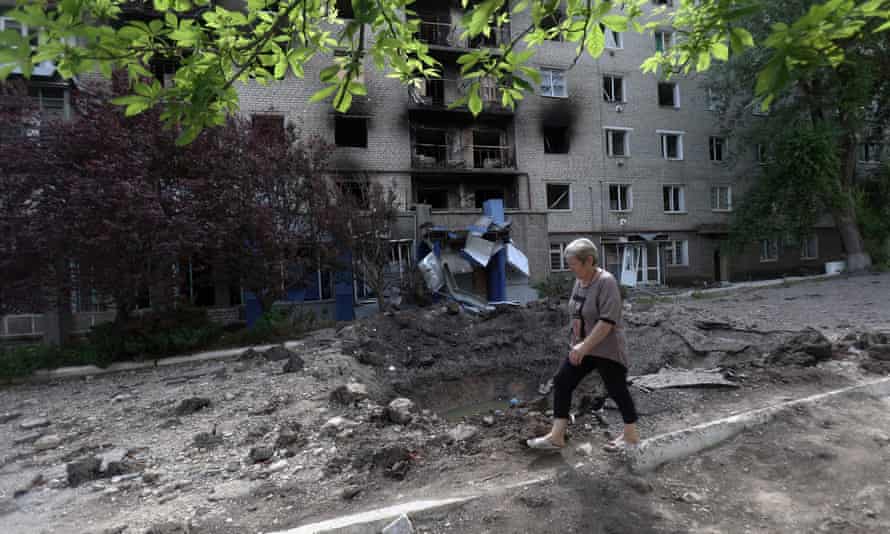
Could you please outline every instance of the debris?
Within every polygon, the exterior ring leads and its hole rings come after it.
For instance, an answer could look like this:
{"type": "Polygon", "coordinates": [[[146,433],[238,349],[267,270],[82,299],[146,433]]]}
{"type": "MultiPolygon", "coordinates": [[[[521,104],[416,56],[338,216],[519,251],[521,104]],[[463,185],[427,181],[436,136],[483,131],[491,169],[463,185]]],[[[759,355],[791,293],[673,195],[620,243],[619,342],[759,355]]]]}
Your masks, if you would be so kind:
{"type": "Polygon", "coordinates": [[[325,436],[332,436],[349,427],[356,426],[358,423],[345,418],[341,416],[336,416],[331,418],[322,425],[321,430],[321,434],[325,436]]]}
{"type": "Polygon", "coordinates": [[[688,370],[666,368],[655,374],[644,375],[629,377],[628,380],[635,386],[649,390],[656,390],[669,388],[722,386],[729,387],[740,387],[737,383],[727,380],[719,369],[700,369],[688,370]]]}
{"type": "Polygon", "coordinates": [[[211,432],[201,432],[194,436],[193,441],[193,446],[197,448],[210,449],[217,447],[223,443],[223,436],[216,433],[216,428],[211,432]]]}
{"type": "Polygon", "coordinates": [[[452,442],[461,442],[470,440],[478,434],[479,429],[473,425],[459,424],[447,433],[452,442]]]}
{"type": "Polygon", "coordinates": [[[253,463],[263,462],[271,458],[274,454],[274,449],[270,447],[266,446],[258,446],[251,449],[248,456],[249,460],[253,463]]]}
{"type": "Polygon", "coordinates": [[[284,365],[282,369],[283,373],[293,373],[297,372],[301,370],[305,367],[305,363],[303,359],[299,356],[295,354],[292,354],[284,365]]]}
{"type": "Polygon", "coordinates": [[[101,474],[100,469],[102,462],[98,457],[89,457],[70,463],[66,466],[68,484],[72,487],[76,487],[83,483],[98,479],[101,474]]]}
{"type": "Polygon", "coordinates": [[[275,346],[262,353],[266,360],[274,362],[288,360],[295,354],[282,346],[275,346]]]}
{"type": "Polygon", "coordinates": [[[205,408],[209,407],[211,403],[210,399],[201,397],[193,397],[183,400],[176,408],[174,413],[178,416],[182,416],[192,414],[205,408]]]}
{"type": "Polygon", "coordinates": [[[22,421],[18,426],[23,430],[30,430],[45,427],[51,424],[49,420],[43,417],[37,418],[29,418],[22,421]]]}
{"type": "Polygon", "coordinates": [[[288,461],[284,459],[275,462],[271,464],[267,467],[268,472],[272,473],[284,470],[288,465],[288,461]]]}
{"type": "Polygon", "coordinates": [[[577,447],[577,451],[580,455],[585,456],[592,456],[593,452],[593,446],[591,443],[587,442],[581,444],[577,447]]]}
{"type": "Polygon", "coordinates": [[[367,387],[363,384],[355,382],[353,382],[340,386],[330,393],[330,400],[337,403],[345,405],[353,405],[368,397],[367,387]]]}
{"type": "Polygon", "coordinates": [[[38,451],[50,450],[57,447],[61,444],[62,440],[58,435],[53,434],[51,435],[46,435],[41,437],[34,442],[34,448],[38,451]]]}
{"type": "Polygon", "coordinates": [[[5,424],[18,418],[22,416],[22,413],[18,412],[8,413],[0,414],[0,424],[5,424]]]}
{"type": "Polygon", "coordinates": [[[414,408],[414,404],[410,399],[404,398],[397,398],[390,402],[386,410],[386,413],[389,420],[394,423],[404,425],[410,423],[413,418],[412,412],[414,408]]]}
{"type": "Polygon", "coordinates": [[[341,498],[345,500],[351,500],[357,496],[362,491],[361,487],[354,485],[348,485],[341,493],[341,498]]]}

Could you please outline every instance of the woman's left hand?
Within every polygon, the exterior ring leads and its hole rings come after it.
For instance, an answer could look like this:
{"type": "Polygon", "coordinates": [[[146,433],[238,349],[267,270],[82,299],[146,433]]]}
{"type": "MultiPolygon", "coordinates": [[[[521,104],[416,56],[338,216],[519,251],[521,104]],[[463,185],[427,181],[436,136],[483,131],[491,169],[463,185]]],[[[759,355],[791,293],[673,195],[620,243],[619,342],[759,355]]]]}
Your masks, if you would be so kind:
{"type": "Polygon", "coordinates": [[[587,352],[585,347],[583,343],[578,343],[571,348],[569,355],[569,360],[572,365],[576,366],[580,365],[580,364],[587,352]]]}

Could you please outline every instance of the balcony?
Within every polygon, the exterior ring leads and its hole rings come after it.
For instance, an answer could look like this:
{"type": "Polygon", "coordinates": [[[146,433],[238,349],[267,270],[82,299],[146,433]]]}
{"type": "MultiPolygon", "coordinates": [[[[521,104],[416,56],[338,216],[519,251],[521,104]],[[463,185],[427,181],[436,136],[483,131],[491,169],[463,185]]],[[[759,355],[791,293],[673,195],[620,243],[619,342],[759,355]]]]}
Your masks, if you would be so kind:
{"type": "Polygon", "coordinates": [[[431,46],[447,48],[467,49],[476,48],[495,48],[503,44],[509,43],[510,37],[509,27],[493,28],[489,36],[479,35],[471,39],[461,37],[463,30],[459,27],[451,23],[421,20],[417,37],[421,41],[431,46]]]}
{"type": "Polygon", "coordinates": [[[504,136],[499,131],[472,131],[473,142],[468,146],[463,145],[464,132],[456,130],[429,128],[414,128],[412,138],[412,167],[418,169],[447,169],[458,170],[481,169],[489,170],[504,169],[515,169],[514,149],[503,141],[504,136]]]}
{"type": "MultiPolygon", "coordinates": [[[[414,108],[437,110],[448,110],[453,103],[466,96],[468,87],[473,82],[469,80],[442,78],[416,80],[408,89],[410,103],[414,108]]],[[[481,80],[480,94],[483,104],[483,111],[492,113],[513,114],[513,109],[502,105],[500,92],[496,81],[490,78],[486,78],[481,80]]],[[[468,108],[464,105],[454,109],[466,112],[468,108]]]]}

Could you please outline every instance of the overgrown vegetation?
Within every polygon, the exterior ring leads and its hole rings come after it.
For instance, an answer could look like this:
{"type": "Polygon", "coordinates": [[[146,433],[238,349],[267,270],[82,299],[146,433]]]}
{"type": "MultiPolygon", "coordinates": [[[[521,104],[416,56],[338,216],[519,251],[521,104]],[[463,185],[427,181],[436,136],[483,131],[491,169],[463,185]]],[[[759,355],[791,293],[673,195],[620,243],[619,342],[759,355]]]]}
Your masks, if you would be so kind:
{"type": "Polygon", "coordinates": [[[874,266],[880,270],[890,269],[890,165],[885,165],[880,172],[859,185],[855,195],[856,209],[861,230],[865,240],[866,249],[872,257],[874,266]]]}
{"type": "Polygon", "coordinates": [[[568,298],[571,293],[575,278],[569,273],[553,273],[543,280],[532,285],[537,290],[540,298],[568,298]]]}
{"type": "Polygon", "coordinates": [[[0,348],[0,380],[29,375],[40,369],[50,369],[67,366],[90,365],[105,367],[116,362],[160,359],[203,350],[282,342],[299,338],[311,331],[332,325],[332,321],[317,318],[315,313],[295,308],[291,309],[275,308],[261,317],[253,328],[228,331],[208,319],[206,311],[202,309],[182,309],[162,314],[154,313],[130,320],[125,325],[110,323],[95,326],[86,339],[62,347],[45,344],[33,344],[0,348]]]}

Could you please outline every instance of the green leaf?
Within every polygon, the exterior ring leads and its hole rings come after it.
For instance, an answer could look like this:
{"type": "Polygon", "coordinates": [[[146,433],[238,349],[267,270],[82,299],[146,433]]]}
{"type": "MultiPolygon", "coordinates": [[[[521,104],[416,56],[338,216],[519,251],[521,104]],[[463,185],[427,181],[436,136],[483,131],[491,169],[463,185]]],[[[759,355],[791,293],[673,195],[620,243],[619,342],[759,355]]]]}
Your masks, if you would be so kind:
{"type": "Polygon", "coordinates": [[[700,72],[705,71],[709,69],[711,62],[711,56],[709,51],[703,51],[699,53],[696,69],[700,72]]]}
{"type": "Polygon", "coordinates": [[[614,31],[619,32],[626,32],[628,28],[628,17],[621,15],[613,15],[615,14],[602,17],[601,22],[608,28],[614,31]]]}
{"type": "Polygon", "coordinates": [[[719,60],[726,61],[729,59],[729,49],[724,43],[718,42],[713,45],[712,49],[713,57],[719,60]]]}
{"type": "Polygon", "coordinates": [[[319,75],[319,79],[323,82],[328,83],[336,80],[337,76],[341,69],[340,65],[333,65],[325,68],[321,71],[319,75]]]}
{"type": "Polygon", "coordinates": [[[338,93],[334,100],[335,108],[338,112],[344,113],[350,109],[352,101],[352,95],[347,89],[345,85],[340,85],[341,89],[338,93]]]}
{"type": "Polygon", "coordinates": [[[349,82],[349,92],[354,95],[359,96],[367,96],[367,89],[365,85],[361,83],[356,81],[349,82]]]}
{"type": "Polygon", "coordinates": [[[591,57],[596,58],[602,54],[605,48],[605,37],[601,28],[598,24],[594,24],[589,33],[586,44],[587,50],[591,57]]]}
{"type": "Polygon", "coordinates": [[[197,124],[191,124],[183,130],[176,140],[176,145],[181,146],[187,145],[193,141],[200,134],[203,129],[201,125],[197,124]]]}
{"type": "Polygon", "coordinates": [[[474,115],[478,115],[482,111],[483,105],[481,98],[479,94],[479,82],[475,82],[469,87],[468,98],[468,105],[469,109],[474,115]]]}
{"type": "Polygon", "coordinates": [[[310,102],[317,102],[323,100],[328,97],[336,91],[339,85],[331,85],[320,90],[314,94],[310,97],[310,102]]]}

